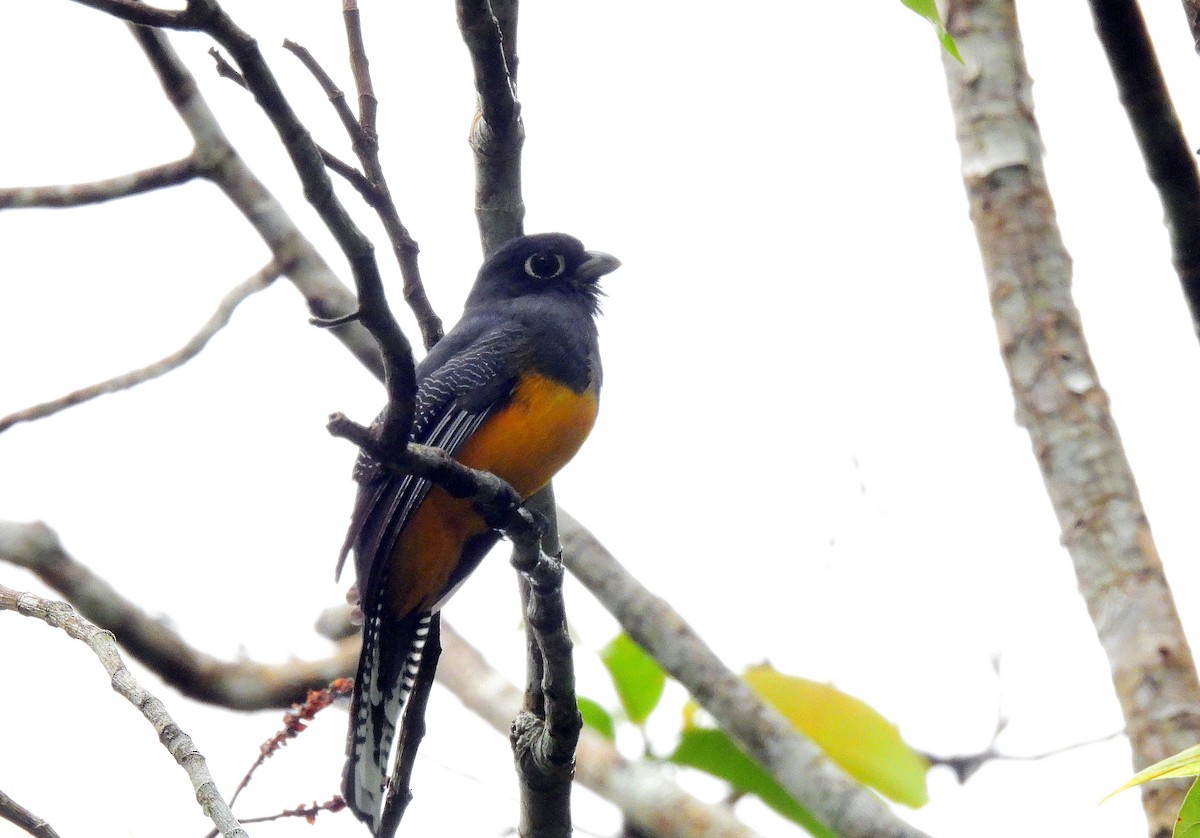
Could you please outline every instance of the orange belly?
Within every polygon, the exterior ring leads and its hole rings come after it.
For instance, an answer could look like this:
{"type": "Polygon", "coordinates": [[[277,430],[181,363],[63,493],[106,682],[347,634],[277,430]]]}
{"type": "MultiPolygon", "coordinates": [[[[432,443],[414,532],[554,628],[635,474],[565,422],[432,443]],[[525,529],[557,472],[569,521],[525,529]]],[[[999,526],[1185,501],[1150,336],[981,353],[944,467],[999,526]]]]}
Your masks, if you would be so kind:
{"type": "MultiPolygon", "coordinates": [[[[473,468],[489,471],[509,482],[524,500],[544,487],[565,463],[575,455],[593,426],[599,405],[593,392],[578,393],[543,376],[529,376],[518,385],[511,404],[491,416],[457,452],[456,459],[473,468]]],[[[469,501],[454,499],[439,487],[433,487],[408,523],[392,551],[387,597],[398,616],[435,607],[446,594],[467,540],[488,530],[482,519],[474,512],[469,501]]]]}

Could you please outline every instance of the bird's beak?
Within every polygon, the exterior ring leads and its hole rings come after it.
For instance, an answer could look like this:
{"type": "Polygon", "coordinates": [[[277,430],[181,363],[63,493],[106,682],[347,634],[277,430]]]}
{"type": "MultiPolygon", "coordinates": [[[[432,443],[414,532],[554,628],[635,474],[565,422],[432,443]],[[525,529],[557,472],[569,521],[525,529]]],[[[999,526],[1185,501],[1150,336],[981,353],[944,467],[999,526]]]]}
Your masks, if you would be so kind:
{"type": "Polygon", "coordinates": [[[601,277],[614,271],[621,266],[621,262],[615,257],[601,251],[585,251],[587,258],[576,270],[577,278],[589,282],[594,282],[601,277]]]}

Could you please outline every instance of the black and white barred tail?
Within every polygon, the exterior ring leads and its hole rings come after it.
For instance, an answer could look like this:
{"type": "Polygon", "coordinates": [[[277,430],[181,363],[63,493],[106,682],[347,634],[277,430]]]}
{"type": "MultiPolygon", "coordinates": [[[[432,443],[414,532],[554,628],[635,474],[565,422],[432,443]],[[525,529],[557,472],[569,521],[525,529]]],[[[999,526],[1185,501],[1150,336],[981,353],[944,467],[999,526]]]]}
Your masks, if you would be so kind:
{"type": "Polygon", "coordinates": [[[343,795],[349,807],[376,835],[379,831],[385,790],[391,770],[390,758],[404,705],[415,684],[425,643],[430,629],[431,613],[420,612],[398,619],[389,614],[381,601],[364,623],[363,640],[357,679],[352,696],[350,712],[352,721],[347,742],[347,761],[343,776],[343,795]]]}

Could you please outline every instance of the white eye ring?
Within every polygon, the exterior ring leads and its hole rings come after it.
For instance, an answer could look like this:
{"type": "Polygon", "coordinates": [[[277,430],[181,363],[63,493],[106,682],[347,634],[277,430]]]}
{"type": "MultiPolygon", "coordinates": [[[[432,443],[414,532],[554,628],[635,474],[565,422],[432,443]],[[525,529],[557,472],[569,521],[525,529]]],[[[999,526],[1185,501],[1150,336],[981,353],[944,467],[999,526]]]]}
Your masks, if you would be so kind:
{"type": "Polygon", "coordinates": [[[524,269],[527,275],[535,279],[544,280],[554,279],[559,276],[565,271],[566,265],[564,257],[560,254],[545,251],[532,254],[524,263],[524,269]],[[550,259],[553,260],[553,268],[551,269],[550,259]]]}

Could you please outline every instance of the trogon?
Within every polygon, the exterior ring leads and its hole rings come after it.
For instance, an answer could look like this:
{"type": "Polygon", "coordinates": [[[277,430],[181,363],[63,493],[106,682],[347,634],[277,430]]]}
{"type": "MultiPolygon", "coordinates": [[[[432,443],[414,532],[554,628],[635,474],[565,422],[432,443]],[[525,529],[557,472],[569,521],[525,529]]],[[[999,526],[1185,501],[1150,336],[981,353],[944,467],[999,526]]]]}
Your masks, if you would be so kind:
{"type": "MultiPolygon", "coordinates": [[[[619,267],[619,261],[608,254],[585,250],[580,240],[552,232],[516,238],[499,247],[481,266],[459,322],[416,367],[417,388],[411,440],[443,449],[464,465],[492,472],[512,485],[524,500],[541,489],[578,450],[595,422],[602,377],[595,320],[599,307],[598,279],[619,267]]],[[[393,472],[362,452],[354,469],[359,488],[341,560],[353,548],[363,626],[362,650],[351,705],[343,793],[349,808],[377,834],[390,767],[389,760],[405,700],[413,688],[431,619],[499,539],[466,501],[457,499],[425,480],[393,472]]]]}

